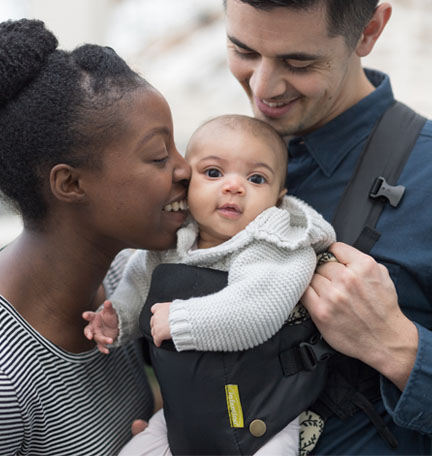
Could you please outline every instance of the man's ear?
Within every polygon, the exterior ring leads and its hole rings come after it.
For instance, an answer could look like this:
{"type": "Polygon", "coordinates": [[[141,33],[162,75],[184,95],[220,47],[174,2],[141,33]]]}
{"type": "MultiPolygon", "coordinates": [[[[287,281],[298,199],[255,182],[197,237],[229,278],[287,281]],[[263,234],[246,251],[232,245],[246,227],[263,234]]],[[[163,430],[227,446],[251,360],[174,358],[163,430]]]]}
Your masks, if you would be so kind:
{"type": "Polygon", "coordinates": [[[50,186],[53,196],[60,201],[74,203],[80,203],[85,199],[86,195],[81,186],[81,175],[79,169],[78,169],[66,164],[57,164],[51,169],[50,176],[50,186]]]}
{"type": "Polygon", "coordinates": [[[392,6],[388,3],[385,3],[378,5],[372,18],[367,25],[364,30],[362,35],[356,48],[356,54],[360,57],[364,57],[368,55],[372,50],[376,42],[383,31],[391,16],[392,10],[392,6]]]}
{"type": "Polygon", "coordinates": [[[275,206],[279,207],[282,203],[283,198],[286,194],[287,193],[287,189],[285,188],[283,189],[282,189],[279,195],[277,203],[277,205],[275,206]]]}

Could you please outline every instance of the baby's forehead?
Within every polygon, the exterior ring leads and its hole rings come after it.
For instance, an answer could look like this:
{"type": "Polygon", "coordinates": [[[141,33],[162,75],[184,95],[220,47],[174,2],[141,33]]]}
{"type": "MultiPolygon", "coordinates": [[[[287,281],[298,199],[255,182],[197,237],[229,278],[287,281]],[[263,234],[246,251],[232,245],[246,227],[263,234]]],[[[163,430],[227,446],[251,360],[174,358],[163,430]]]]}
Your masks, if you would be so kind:
{"type": "MultiPolygon", "coordinates": [[[[279,135],[271,126],[260,120],[251,117],[239,115],[225,115],[210,120],[198,128],[192,135],[188,145],[186,157],[193,155],[202,148],[207,146],[230,147],[235,145],[239,148],[244,140],[246,148],[251,144],[258,144],[263,156],[271,156],[275,158],[278,166],[285,168],[285,164],[287,160],[287,149],[282,139],[279,135]]],[[[248,150],[243,150],[246,155],[248,150]]]]}

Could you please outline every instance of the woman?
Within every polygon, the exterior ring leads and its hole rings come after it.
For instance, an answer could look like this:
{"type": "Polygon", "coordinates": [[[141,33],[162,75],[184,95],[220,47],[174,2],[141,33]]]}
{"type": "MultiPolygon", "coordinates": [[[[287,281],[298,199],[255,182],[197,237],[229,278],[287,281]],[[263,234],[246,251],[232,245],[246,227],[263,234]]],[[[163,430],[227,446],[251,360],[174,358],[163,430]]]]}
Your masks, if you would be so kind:
{"type": "Polygon", "coordinates": [[[57,50],[57,40],[40,21],[24,20],[0,23],[0,189],[23,216],[24,229],[21,235],[0,253],[0,454],[63,455],[113,455],[130,439],[130,424],[134,418],[148,418],[152,411],[152,398],[144,373],[141,353],[134,344],[114,351],[112,356],[104,358],[83,335],[82,311],[93,307],[98,290],[116,254],[125,248],[166,249],[175,243],[175,233],[186,217],[183,211],[171,211],[171,203],[185,199],[184,181],[189,178],[189,169],[174,146],[171,114],[164,98],[125,64],[112,49],[86,44],[70,52],[57,50]]]}

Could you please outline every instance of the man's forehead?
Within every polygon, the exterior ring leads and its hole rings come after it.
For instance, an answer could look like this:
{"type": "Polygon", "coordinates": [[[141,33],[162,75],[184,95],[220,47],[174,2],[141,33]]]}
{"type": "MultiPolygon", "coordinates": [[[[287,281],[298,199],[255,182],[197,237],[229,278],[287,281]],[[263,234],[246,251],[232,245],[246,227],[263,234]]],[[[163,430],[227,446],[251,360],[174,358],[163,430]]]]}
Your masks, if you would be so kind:
{"type": "Polygon", "coordinates": [[[327,20],[322,8],[316,8],[312,10],[294,9],[286,7],[281,7],[268,10],[260,10],[238,0],[227,0],[226,19],[226,28],[228,37],[236,44],[235,40],[251,47],[250,42],[256,42],[268,47],[279,48],[278,53],[293,52],[286,49],[290,42],[302,41],[305,46],[319,39],[329,38],[327,27],[327,20]]]}

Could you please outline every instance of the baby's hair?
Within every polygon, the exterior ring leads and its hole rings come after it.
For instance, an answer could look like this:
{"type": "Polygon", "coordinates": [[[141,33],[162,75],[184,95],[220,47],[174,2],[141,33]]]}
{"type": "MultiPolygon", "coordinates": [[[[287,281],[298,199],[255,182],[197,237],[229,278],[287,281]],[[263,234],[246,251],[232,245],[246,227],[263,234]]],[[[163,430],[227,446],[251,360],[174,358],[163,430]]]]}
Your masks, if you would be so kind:
{"type": "Polygon", "coordinates": [[[239,128],[244,129],[249,133],[256,136],[266,136],[278,152],[281,159],[282,165],[280,169],[281,177],[281,186],[284,187],[288,160],[288,156],[286,144],[280,134],[269,124],[259,119],[244,115],[231,114],[228,114],[209,119],[205,122],[195,131],[193,135],[197,134],[199,132],[204,128],[213,124],[230,128],[235,131],[239,128]]]}
{"type": "Polygon", "coordinates": [[[0,23],[0,189],[21,214],[26,225],[35,228],[40,228],[48,213],[47,190],[50,171],[55,164],[62,163],[77,167],[99,167],[102,162],[100,151],[124,128],[116,103],[138,89],[150,87],[148,83],[137,75],[111,48],[87,44],[68,52],[57,49],[58,42],[55,36],[46,29],[42,21],[23,19],[0,23]]]}

